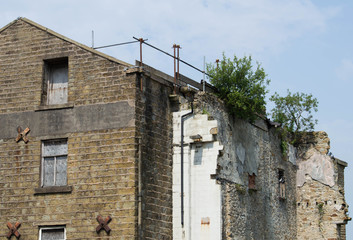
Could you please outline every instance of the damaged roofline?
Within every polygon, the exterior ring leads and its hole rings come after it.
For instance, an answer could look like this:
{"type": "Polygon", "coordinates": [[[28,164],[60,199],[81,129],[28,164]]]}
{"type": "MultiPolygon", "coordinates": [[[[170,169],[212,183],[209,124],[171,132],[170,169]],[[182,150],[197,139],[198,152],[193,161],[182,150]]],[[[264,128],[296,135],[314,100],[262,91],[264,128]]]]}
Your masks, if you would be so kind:
{"type": "Polygon", "coordinates": [[[345,167],[348,167],[348,163],[344,161],[337,158],[335,158],[335,159],[339,165],[341,165],[345,167]]]}

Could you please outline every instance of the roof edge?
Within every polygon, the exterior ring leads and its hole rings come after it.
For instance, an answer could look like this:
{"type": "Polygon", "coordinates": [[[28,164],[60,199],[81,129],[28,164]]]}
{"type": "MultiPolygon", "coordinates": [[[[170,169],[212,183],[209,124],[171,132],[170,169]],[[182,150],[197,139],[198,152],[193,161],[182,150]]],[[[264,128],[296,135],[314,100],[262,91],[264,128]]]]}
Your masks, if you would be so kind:
{"type": "Polygon", "coordinates": [[[18,18],[14,20],[6,25],[4,27],[0,28],[0,34],[2,32],[11,26],[19,20],[23,18],[19,17],[18,18]]]}
{"type": "Polygon", "coordinates": [[[37,23],[24,17],[20,17],[0,29],[0,33],[2,32],[11,26],[18,21],[23,21],[33,26],[50,34],[56,37],[73,44],[85,50],[102,57],[109,60],[123,65],[128,67],[135,66],[133,65],[117,59],[113,57],[96,50],[87,46],[62,35],[37,23]]]}

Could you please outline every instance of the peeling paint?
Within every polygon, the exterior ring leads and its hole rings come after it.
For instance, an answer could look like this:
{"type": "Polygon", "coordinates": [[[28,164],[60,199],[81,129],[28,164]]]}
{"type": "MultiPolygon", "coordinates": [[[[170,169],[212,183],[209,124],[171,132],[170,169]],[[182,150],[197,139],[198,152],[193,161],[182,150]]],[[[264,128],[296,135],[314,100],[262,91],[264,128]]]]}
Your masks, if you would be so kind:
{"type": "Polygon", "coordinates": [[[310,175],[311,178],[331,187],[335,186],[334,169],[334,165],[331,158],[329,156],[320,154],[319,152],[314,152],[310,158],[307,160],[298,159],[297,163],[298,167],[297,176],[297,186],[301,187],[306,181],[305,175],[310,175]]]}
{"type": "Polygon", "coordinates": [[[245,161],[245,150],[242,144],[240,143],[239,142],[236,148],[236,151],[238,159],[242,162],[243,165],[245,161]]]}
{"type": "Polygon", "coordinates": [[[289,144],[288,147],[288,160],[294,165],[296,165],[297,158],[296,157],[296,148],[292,145],[289,144]]]}

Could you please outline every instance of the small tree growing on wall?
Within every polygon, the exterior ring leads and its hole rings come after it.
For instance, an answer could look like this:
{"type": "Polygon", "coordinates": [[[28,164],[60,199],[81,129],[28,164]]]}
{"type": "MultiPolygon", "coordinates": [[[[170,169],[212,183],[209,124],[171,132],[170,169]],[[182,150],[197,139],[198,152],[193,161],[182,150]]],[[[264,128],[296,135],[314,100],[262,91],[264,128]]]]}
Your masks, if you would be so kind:
{"type": "Polygon", "coordinates": [[[217,96],[224,100],[226,104],[229,108],[231,113],[235,114],[238,118],[246,119],[252,121],[256,119],[258,114],[265,115],[266,111],[265,104],[266,106],[265,96],[267,92],[266,87],[269,84],[270,80],[268,80],[263,68],[258,63],[256,68],[254,71],[252,64],[252,58],[250,57],[237,58],[235,55],[233,59],[227,58],[223,53],[223,58],[219,65],[211,64],[207,64],[207,71],[210,76],[210,81],[218,90],[217,96]]]}
{"type": "Polygon", "coordinates": [[[272,110],[272,116],[273,120],[282,124],[281,139],[282,137],[281,144],[282,153],[287,157],[288,147],[288,133],[291,133],[291,144],[294,144],[298,142],[300,136],[299,132],[304,131],[312,131],[317,121],[313,119],[312,112],[313,111],[317,112],[318,102],[311,94],[297,93],[292,94],[288,89],[287,91],[287,96],[283,97],[279,96],[277,92],[270,97],[270,101],[274,101],[275,106],[272,110]]]}
{"type": "Polygon", "coordinates": [[[277,92],[270,97],[270,101],[274,101],[275,106],[272,110],[272,117],[274,121],[282,123],[284,129],[289,132],[297,133],[300,131],[312,131],[317,121],[313,119],[312,111],[317,112],[318,103],[317,99],[312,96],[312,94],[296,93],[292,93],[287,89],[287,96],[283,97],[279,96],[277,92]]]}

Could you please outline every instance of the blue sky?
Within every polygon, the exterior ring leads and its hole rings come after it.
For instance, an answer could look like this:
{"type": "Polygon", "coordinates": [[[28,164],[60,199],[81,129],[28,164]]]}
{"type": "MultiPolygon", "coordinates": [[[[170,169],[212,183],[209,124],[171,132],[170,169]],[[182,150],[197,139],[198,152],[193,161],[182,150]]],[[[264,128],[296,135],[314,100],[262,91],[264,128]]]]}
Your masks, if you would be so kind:
{"type": "MultiPolygon", "coordinates": [[[[92,1],[88,0],[36,1],[14,1],[3,1],[0,11],[0,26],[4,26],[18,17],[25,17],[81,43],[91,46],[91,31],[95,32],[95,46],[131,41],[133,36],[147,38],[149,43],[171,53],[173,43],[181,45],[180,55],[182,59],[202,69],[204,56],[207,62],[213,62],[225,52],[228,57],[249,55],[261,63],[271,80],[269,96],[275,92],[285,94],[287,89],[296,92],[312,93],[319,101],[319,112],[314,116],[320,121],[315,130],[325,130],[331,139],[331,153],[350,164],[346,171],[346,201],[353,207],[353,186],[352,182],[353,172],[353,113],[352,109],[353,67],[353,1],[345,0],[340,1],[324,0],[254,0],[250,1],[238,0],[181,0],[177,1],[159,0],[144,0],[114,1],[110,0],[92,1]]],[[[145,63],[171,74],[173,70],[173,60],[149,48],[144,47],[143,54],[145,63]]],[[[101,50],[104,52],[126,62],[132,63],[139,58],[138,44],[101,50]]],[[[198,81],[202,78],[202,74],[181,65],[181,73],[189,76],[198,81]]],[[[348,239],[353,239],[353,222],[348,227],[348,239]]]]}

